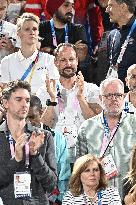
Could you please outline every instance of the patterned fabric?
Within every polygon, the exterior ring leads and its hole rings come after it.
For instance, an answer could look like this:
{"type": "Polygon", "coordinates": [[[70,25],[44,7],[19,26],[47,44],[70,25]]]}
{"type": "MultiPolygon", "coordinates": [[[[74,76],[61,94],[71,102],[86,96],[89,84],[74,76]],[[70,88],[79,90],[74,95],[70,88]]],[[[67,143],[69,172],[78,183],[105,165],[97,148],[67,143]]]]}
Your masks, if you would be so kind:
{"type": "MultiPolygon", "coordinates": [[[[127,113],[123,112],[120,120],[120,124],[118,129],[116,133],[115,134],[113,141],[113,145],[107,150],[106,155],[110,152],[112,155],[115,163],[117,167],[119,173],[117,176],[110,180],[110,184],[119,188],[119,192],[121,196],[122,194],[122,181],[128,171],[128,164],[130,157],[130,153],[134,144],[136,143],[136,131],[135,127],[136,123],[136,115],[134,114],[127,113]]],[[[104,129],[102,124],[103,114],[104,113],[100,113],[100,114],[96,116],[85,121],[81,126],[79,130],[79,134],[77,140],[77,145],[76,149],[77,153],[77,157],[82,156],[88,153],[95,154],[93,155],[100,156],[100,152],[102,141],[104,134],[104,129]]]]}
{"type": "MultiPolygon", "coordinates": [[[[121,201],[119,194],[116,188],[108,187],[110,188],[106,188],[108,189],[102,191],[101,194],[101,205],[120,205],[122,204],[121,201]]],[[[89,199],[89,197],[85,194],[81,194],[80,196],[76,197],[74,197],[70,191],[68,191],[65,196],[63,200],[62,205],[84,205],[82,204],[90,205],[92,204],[89,199]]],[[[99,204],[97,203],[93,203],[93,205],[99,204]]]]}

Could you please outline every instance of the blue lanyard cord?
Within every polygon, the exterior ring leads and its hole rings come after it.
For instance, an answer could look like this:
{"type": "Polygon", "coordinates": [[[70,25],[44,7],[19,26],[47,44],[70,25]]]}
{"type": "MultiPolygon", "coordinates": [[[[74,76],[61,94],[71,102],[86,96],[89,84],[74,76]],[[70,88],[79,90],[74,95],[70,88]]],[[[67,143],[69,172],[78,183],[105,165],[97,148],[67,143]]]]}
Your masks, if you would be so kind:
{"type": "MultiPolygon", "coordinates": [[[[10,147],[11,157],[13,158],[15,155],[14,142],[12,137],[11,134],[10,135],[7,131],[6,133],[6,137],[9,143],[10,147]]],[[[28,141],[25,145],[25,157],[26,155],[25,160],[25,165],[27,169],[29,166],[29,146],[28,141]]]]}
{"type": "MultiPolygon", "coordinates": [[[[97,192],[98,201],[98,205],[101,205],[101,197],[102,199],[101,191],[97,192]]],[[[86,195],[84,194],[83,196],[85,204],[85,205],[89,205],[86,195]]]]}
{"type": "MultiPolygon", "coordinates": [[[[110,135],[110,130],[108,124],[104,115],[104,112],[103,114],[103,121],[105,122],[102,122],[104,128],[104,135],[108,138],[110,135]]],[[[116,128],[113,135],[112,136],[110,140],[109,138],[109,142],[105,149],[103,155],[102,156],[103,158],[105,154],[110,145],[110,144],[112,141],[118,129],[120,124],[120,120],[119,120],[116,126],[116,128]]],[[[102,119],[100,120],[102,121],[102,119]]]]}
{"type": "Polygon", "coordinates": [[[34,65],[38,62],[39,56],[39,51],[35,59],[29,66],[25,71],[21,78],[21,79],[23,82],[31,71],[34,65]]]}
{"type": "MultiPolygon", "coordinates": [[[[55,30],[53,19],[51,19],[50,21],[51,31],[53,40],[53,44],[56,48],[57,46],[57,40],[55,30]]],[[[68,24],[66,24],[65,27],[65,43],[68,43],[68,24]]]]}
{"type": "Polygon", "coordinates": [[[127,37],[127,40],[133,32],[136,27],[136,19],[133,23],[133,25],[132,25],[129,33],[127,37]]]}
{"type": "Polygon", "coordinates": [[[101,192],[100,191],[97,193],[98,197],[98,205],[101,205],[101,201],[102,195],[101,197],[101,192]]]}
{"type": "MultiPolygon", "coordinates": [[[[135,20],[132,25],[128,35],[127,36],[125,42],[122,44],[125,45],[123,44],[126,43],[125,50],[126,50],[128,42],[129,39],[131,35],[136,27],[136,20],[135,20]]],[[[110,66],[112,64],[113,54],[113,49],[116,39],[116,37],[118,30],[117,30],[114,35],[111,47],[110,58],[110,66]]],[[[120,54],[122,53],[122,49],[121,50],[119,56],[117,60],[117,63],[119,58],[120,58],[120,54]]],[[[123,46],[120,48],[123,48],[124,50],[123,46]]],[[[124,55],[124,52],[123,53],[124,55]]]]}
{"type": "Polygon", "coordinates": [[[1,21],[0,24],[0,32],[2,32],[3,28],[3,21],[1,21]]]}
{"type": "Polygon", "coordinates": [[[129,105],[127,101],[125,101],[125,106],[124,110],[125,112],[129,112],[129,105]]]}
{"type": "Polygon", "coordinates": [[[56,84],[57,96],[58,97],[62,98],[61,97],[60,88],[59,83],[58,81],[56,84]]]}

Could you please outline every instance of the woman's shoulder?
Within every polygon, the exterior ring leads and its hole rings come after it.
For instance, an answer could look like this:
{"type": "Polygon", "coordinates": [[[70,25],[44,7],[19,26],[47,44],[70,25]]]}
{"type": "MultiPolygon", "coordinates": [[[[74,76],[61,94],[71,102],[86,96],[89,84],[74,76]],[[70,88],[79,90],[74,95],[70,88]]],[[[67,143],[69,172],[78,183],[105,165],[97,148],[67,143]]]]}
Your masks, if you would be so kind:
{"type": "Polygon", "coordinates": [[[115,187],[111,187],[113,186],[109,187],[102,191],[102,195],[103,201],[106,203],[104,204],[108,204],[110,201],[110,204],[113,203],[120,205],[121,205],[121,199],[117,188],[115,187]]]}

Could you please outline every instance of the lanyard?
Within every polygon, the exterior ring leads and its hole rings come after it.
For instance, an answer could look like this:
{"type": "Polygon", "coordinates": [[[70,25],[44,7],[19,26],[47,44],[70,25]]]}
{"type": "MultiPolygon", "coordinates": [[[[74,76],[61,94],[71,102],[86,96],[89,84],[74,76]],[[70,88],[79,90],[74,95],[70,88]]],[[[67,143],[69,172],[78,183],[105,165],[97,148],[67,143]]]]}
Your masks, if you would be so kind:
{"type": "MultiPolygon", "coordinates": [[[[120,64],[120,63],[122,60],[124,54],[126,50],[130,37],[136,27],[136,20],[135,20],[132,25],[128,35],[127,36],[126,40],[125,41],[121,47],[121,50],[117,60],[117,65],[120,64]]],[[[117,33],[117,31],[116,31],[113,38],[111,49],[110,62],[110,66],[112,64],[113,54],[113,48],[114,46],[117,33]]]]}
{"type": "MultiPolygon", "coordinates": [[[[57,47],[57,40],[55,30],[53,19],[51,19],[50,22],[51,30],[53,41],[53,46],[57,47]]],[[[65,43],[68,43],[68,24],[66,24],[65,27],[65,43]]]]}
{"type": "MultiPolygon", "coordinates": [[[[104,115],[104,112],[103,114],[103,120],[102,125],[103,123],[104,133],[104,134],[101,147],[100,156],[101,157],[103,157],[104,156],[112,141],[118,129],[120,124],[120,119],[118,122],[116,126],[112,131],[111,133],[108,125],[108,124],[104,115]],[[107,145],[107,141],[109,141],[108,143],[107,145]]],[[[101,120],[102,121],[102,118],[101,120]]]]}
{"type": "Polygon", "coordinates": [[[2,32],[3,28],[3,23],[5,22],[1,21],[0,24],[0,32],[2,32]]]}
{"type": "MultiPolygon", "coordinates": [[[[102,195],[101,197],[101,192],[99,192],[101,191],[97,192],[98,201],[98,205],[101,205],[101,201],[102,195]]],[[[89,205],[86,195],[84,193],[83,198],[84,196],[85,205],[89,205]]]]}
{"type": "MultiPolygon", "coordinates": [[[[63,101],[60,90],[60,85],[58,81],[57,81],[56,85],[57,95],[58,100],[59,112],[63,112],[64,108],[63,101]]],[[[79,104],[78,100],[77,99],[76,95],[75,95],[72,100],[72,107],[75,112],[77,112],[79,104]]]]}
{"type": "Polygon", "coordinates": [[[31,81],[34,71],[36,63],[38,62],[39,56],[39,51],[35,59],[29,66],[25,71],[21,78],[21,79],[23,82],[31,71],[29,82],[30,81],[31,81]]]}
{"type": "MultiPolygon", "coordinates": [[[[10,133],[8,132],[6,132],[6,137],[9,143],[10,147],[11,157],[14,158],[15,154],[14,142],[12,137],[10,133]]],[[[29,166],[29,144],[28,141],[25,145],[25,163],[27,169],[29,166]]]]}
{"type": "Polygon", "coordinates": [[[125,106],[124,110],[125,112],[129,112],[129,106],[128,101],[125,101],[125,106]]]}

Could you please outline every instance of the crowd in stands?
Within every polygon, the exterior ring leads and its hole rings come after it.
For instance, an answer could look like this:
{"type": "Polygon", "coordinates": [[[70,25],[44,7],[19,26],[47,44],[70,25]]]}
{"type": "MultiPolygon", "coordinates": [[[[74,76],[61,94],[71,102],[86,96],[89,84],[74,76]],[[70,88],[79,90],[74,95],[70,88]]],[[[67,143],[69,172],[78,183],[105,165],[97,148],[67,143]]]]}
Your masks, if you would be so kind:
{"type": "Polygon", "coordinates": [[[135,14],[136,0],[0,0],[0,205],[119,205],[136,205],[136,100],[136,19],[135,14]]]}

